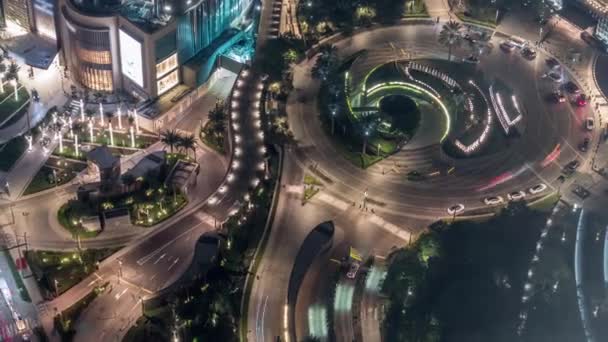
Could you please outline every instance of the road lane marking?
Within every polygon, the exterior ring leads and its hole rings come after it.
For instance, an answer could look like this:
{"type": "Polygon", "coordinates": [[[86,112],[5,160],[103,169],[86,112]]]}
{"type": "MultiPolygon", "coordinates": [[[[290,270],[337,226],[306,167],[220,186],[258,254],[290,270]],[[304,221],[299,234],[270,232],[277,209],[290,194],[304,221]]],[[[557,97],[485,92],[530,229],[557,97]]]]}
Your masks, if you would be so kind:
{"type": "Polygon", "coordinates": [[[170,269],[175,266],[178,262],[179,261],[179,257],[175,259],[173,263],[169,266],[168,270],[172,270],[170,269]]]}
{"type": "Polygon", "coordinates": [[[158,248],[147,255],[139,259],[138,259],[136,263],[140,266],[142,266],[152,258],[173,243],[181,238],[185,235],[190,233],[191,231],[196,229],[200,227],[203,223],[202,222],[193,226],[179,235],[158,248]]]}
{"type": "Polygon", "coordinates": [[[154,263],[155,265],[160,261],[166,256],[166,253],[163,253],[154,263]]]}
{"type": "Polygon", "coordinates": [[[316,196],[320,199],[320,200],[325,202],[333,206],[334,206],[343,211],[347,210],[350,206],[347,202],[343,201],[323,192],[322,192],[316,196]]]}
{"type": "Polygon", "coordinates": [[[126,288],[121,292],[116,294],[115,297],[116,300],[119,300],[121,296],[125,294],[128,290],[128,288],[126,288]]]}
{"type": "Polygon", "coordinates": [[[388,231],[389,232],[405,241],[410,241],[411,233],[385,220],[378,215],[372,214],[369,219],[369,221],[388,231]]]}

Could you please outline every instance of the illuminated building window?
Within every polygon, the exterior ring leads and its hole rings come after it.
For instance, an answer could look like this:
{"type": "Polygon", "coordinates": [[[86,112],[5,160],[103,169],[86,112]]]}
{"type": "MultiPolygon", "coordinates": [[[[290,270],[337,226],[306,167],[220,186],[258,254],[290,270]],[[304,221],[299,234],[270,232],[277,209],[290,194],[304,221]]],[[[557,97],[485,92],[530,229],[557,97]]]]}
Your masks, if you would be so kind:
{"type": "Polygon", "coordinates": [[[179,83],[179,77],[178,70],[174,70],[174,71],[168,74],[168,75],[161,79],[157,81],[157,85],[158,93],[159,96],[172,88],[179,83]]]}
{"type": "Polygon", "coordinates": [[[156,65],[156,78],[159,79],[161,78],[176,68],[177,68],[178,64],[177,53],[175,53],[170,56],[156,65]]]}
{"type": "Polygon", "coordinates": [[[95,64],[112,64],[111,58],[110,51],[98,51],[88,50],[80,48],[78,51],[78,56],[81,61],[87,62],[95,64]]]}

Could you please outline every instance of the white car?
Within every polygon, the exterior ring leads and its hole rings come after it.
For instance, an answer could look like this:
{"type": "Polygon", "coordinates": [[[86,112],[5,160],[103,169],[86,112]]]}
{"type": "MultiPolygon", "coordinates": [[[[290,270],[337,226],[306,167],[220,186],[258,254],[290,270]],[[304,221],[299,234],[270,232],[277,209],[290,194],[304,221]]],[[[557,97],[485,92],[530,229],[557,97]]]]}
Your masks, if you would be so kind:
{"type": "Polygon", "coordinates": [[[464,211],[465,207],[463,204],[457,204],[452,206],[447,209],[448,214],[453,215],[459,214],[460,213],[464,211]]]}
{"type": "Polygon", "coordinates": [[[587,117],[585,122],[585,126],[588,131],[592,131],[594,128],[594,119],[591,117],[587,117]]]}
{"type": "Polygon", "coordinates": [[[541,183],[529,189],[529,192],[532,194],[537,194],[542,192],[546,190],[547,188],[547,186],[545,184],[541,183]]]}
{"type": "Polygon", "coordinates": [[[500,196],[495,196],[491,197],[488,197],[484,199],[484,203],[487,205],[496,205],[500,204],[504,202],[503,198],[500,196]]]}
{"type": "Polygon", "coordinates": [[[511,201],[515,201],[523,199],[526,195],[527,194],[523,191],[515,191],[517,192],[512,192],[507,195],[508,199],[511,201]]]}

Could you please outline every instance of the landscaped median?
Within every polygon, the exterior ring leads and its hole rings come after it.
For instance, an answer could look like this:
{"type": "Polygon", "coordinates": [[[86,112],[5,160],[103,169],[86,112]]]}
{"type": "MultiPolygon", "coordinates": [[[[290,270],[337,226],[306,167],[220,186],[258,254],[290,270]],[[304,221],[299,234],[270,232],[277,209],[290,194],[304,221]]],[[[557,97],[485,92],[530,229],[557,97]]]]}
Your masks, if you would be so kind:
{"type": "Polygon", "coordinates": [[[107,248],[105,249],[91,249],[79,251],[64,252],[37,250],[32,250],[26,251],[25,256],[29,266],[33,273],[44,298],[49,299],[60,295],[78,283],[96,270],[99,262],[100,262],[114,253],[121,248],[107,248]]]}

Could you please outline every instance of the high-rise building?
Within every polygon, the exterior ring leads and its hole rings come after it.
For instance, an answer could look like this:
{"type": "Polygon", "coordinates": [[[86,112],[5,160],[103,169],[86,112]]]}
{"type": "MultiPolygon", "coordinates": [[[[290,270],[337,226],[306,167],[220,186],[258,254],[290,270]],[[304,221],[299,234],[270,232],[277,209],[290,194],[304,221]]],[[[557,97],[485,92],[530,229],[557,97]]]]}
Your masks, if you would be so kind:
{"type": "Polygon", "coordinates": [[[207,80],[217,57],[217,51],[233,41],[239,31],[231,28],[250,5],[252,0],[158,0],[151,1],[135,0],[113,0],[109,1],[93,0],[59,0],[58,10],[59,18],[59,33],[64,65],[70,70],[72,79],[91,90],[112,91],[122,90],[141,99],[154,99],[183,81],[181,66],[188,64],[187,83],[193,87],[207,80]]]}
{"type": "Polygon", "coordinates": [[[7,26],[13,26],[22,29],[26,31],[31,31],[31,2],[30,0],[3,0],[3,6],[4,14],[7,26]]]}

